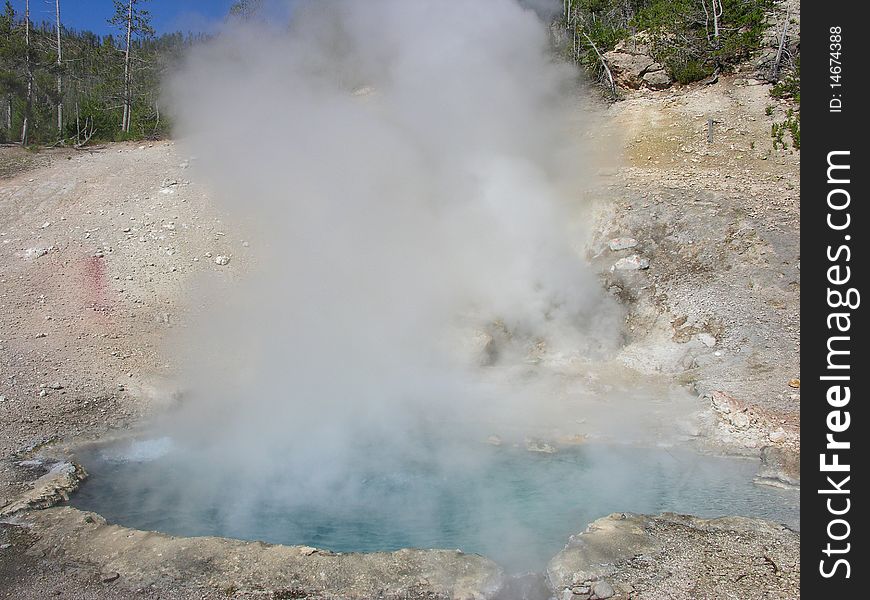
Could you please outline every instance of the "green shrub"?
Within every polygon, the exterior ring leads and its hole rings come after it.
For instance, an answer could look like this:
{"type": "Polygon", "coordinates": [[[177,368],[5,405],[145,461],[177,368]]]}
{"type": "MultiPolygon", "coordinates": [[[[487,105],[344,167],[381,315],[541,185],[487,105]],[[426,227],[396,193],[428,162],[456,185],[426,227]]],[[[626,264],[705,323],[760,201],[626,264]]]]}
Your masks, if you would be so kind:
{"type": "Polygon", "coordinates": [[[722,0],[723,13],[720,19],[718,40],[714,36],[712,20],[706,18],[702,3],[698,0],[653,0],[644,5],[632,20],[632,24],[636,29],[646,31],[650,37],[652,56],[666,66],[674,79],[682,83],[688,83],[708,77],[717,70],[724,70],[748,58],[753,51],[759,48],[767,26],[765,15],[773,6],[772,0],[722,0]]]}
{"type": "Polygon", "coordinates": [[[682,84],[686,84],[701,80],[712,75],[714,69],[712,65],[698,59],[688,59],[684,62],[680,62],[677,58],[670,58],[665,60],[665,67],[675,81],[682,84]]]}
{"type": "Polygon", "coordinates": [[[800,103],[800,59],[798,56],[794,62],[794,66],[770,91],[771,96],[778,99],[790,99],[799,105],[800,103]]]}

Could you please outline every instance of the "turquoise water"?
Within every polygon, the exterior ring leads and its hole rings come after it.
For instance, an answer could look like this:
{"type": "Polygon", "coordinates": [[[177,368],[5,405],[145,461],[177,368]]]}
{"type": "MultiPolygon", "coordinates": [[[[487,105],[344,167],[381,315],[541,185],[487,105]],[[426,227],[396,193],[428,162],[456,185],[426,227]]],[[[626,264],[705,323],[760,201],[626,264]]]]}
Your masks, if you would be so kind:
{"type": "Polygon", "coordinates": [[[71,500],[72,506],[101,514],[111,522],[135,528],[187,536],[212,535],[285,544],[303,544],[340,552],[391,550],[407,547],[456,549],[484,554],[514,572],[538,570],[565,544],[569,535],[582,531],[590,521],[614,512],[657,513],[667,511],[705,516],[740,515],[767,518],[797,528],[799,519],[798,493],[751,483],[759,463],[755,460],[700,455],[684,449],[594,445],[578,446],[552,454],[531,453],[523,448],[478,444],[429,459],[411,456],[369,461],[362,452],[351,469],[331,470],[332,465],[309,462],[307,473],[271,468],[267,477],[260,474],[257,461],[248,468],[228,468],[225,463],[215,464],[188,448],[179,447],[166,437],[129,443],[78,456],[91,476],[71,500]]]}

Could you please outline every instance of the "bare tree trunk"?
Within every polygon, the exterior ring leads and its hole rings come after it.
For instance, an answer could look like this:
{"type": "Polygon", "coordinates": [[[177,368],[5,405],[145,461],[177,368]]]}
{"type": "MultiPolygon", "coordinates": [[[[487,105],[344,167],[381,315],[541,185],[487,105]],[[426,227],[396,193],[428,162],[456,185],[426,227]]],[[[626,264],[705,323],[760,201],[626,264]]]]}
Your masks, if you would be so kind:
{"type": "Polygon", "coordinates": [[[713,11],[714,33],[714,37],[717,50],[719,46],[719,19],[723,13],[723,9],[722,5],[721,0],[712,0],[713,11]]]}
{"type": "Polygon", "coordinates": [[[33,83],[33,77],[30,56],[30,30],[29,7],[29,0],[25,0],[25,58],[27,87],[25,111],[22,127],[21,142],[22,146],[26,146],[28,142],[28,134],[29,120],[32,107],[33,83]]]}
{"type": "Polygon", "coordinates": [[[779,76],[779,69],[788,29],[790,14],[790,7],[788,7],[786,13],[785,20],[778,48],[771,75],[771,81],[777,82],[779,76]]]}
{"type": "Polygon", "coordinates": [[[611,93],[615,99],[617,92],[615,84],[610,68],[602,54],[599,51],[597,47],[589,36],[584,31],[583,34],[587,41],[595,52],[599,60],[608,79],[611,93]]]}
{"type": "Polygon", "coordinates": [[[62,66],[61,22],[60,13],[60,0],[56,0],[56,35],[57,63],[58,72],[57,75],[57,91],[58,95],[57,112],[57,126],[58,132],[63,132],[63,99],[62,76],[61,72],[62,66]]]}
{"type": "Polygon", "coordinates": [[[11,139],[12,121],[12,98],[11,94],[7,94],[6,99],[6,120],[5,118],[6,125],[6,129],[9,133],[11,139]]]}
{"type": "Polygon", "coordinates": [[[133,0],[129,0],[128,11],[126,41],[124,79],[124,104],[121,128],[123,132],[129,132],[132,105],[131,88],[130,61],[131,42],[133,19],[133,0]]]}

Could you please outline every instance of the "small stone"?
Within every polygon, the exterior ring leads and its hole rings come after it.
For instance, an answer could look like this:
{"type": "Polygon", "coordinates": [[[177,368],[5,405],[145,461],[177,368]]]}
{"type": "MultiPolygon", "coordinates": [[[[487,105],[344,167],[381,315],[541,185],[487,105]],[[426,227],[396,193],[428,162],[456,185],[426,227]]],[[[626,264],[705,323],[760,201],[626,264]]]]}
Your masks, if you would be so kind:
{"type": "Polygon", "coordinates": [[[788,386],[792,388],[799,389],[800,387],[800,379],[796,378],[789,380],[788,385],[788,386]]]}
{"type": "Polygon", "coordinates": [[[5,402],[7,399],[5,395],[0,395],[0,403],[5,402]]]}
{"type": "Polygon", "coordinates": [[[39,397],[45,397],[48,395],[48,391],[45,389],[41,389],[39,392],[39,397]]]}
{"type": "Polygon", "coordinates": [[[571,589],[569,588],[565,588],[562,593],[561,596],[561,600],[573,600],[573,593],[571,589]]]}
{"type": "Polygon", "coordinates": [[[47,337],[47,334],[43,332],[35,335],[35,338],[43,338],[47,337]]]}
{"type": "Polygon", "coordinates": [[[705,333],[699,333],[697,337],[706,347],[711,348],[715,346],[718,340],[712,335],[708,333],[704,332],[705,333]]]}
{"type": "Polygon", "coordinates": [[[739,429],[744,429],[748,428],[751,423],[751,420],[748,414],[744,412],[738,412],[732,414],[730,419],[733,426],[739,429]]]}
{"type": "Polygon", "coordinates": [[[637,240],[633,238],[627,237],[617,237],[619,238],[614,238],[609,241],[608,245],[611,251],[617,251],[632,248],[637,246],[637,240]]]}
{"type": "Polygon", "coordinates": [[[4,550],[10,548],[12,544],[8,543],[2,543],[4,544],[0,544],[0,550],[4,550]]]}
{"type": "Polygon", "coordinates": [[[50,246],[48,247],[34,247],[26,249],[24,255],[26,259],[36,259],[46,255],[54,248],[50,246]]]}
{"type": "Polygon", "coordinates": [[[644,270],[649,268],[649,260],[636,254],[618,260],[613,267],[616,270],[644,270]]]}
{"type": "Polygon", "coordinates": [[[120,578],[120,574],[117,572],[105,572],[100,575],[102,583],[110,583],[115,581],[120,578]]]}
{"type": "Polygon", "coordinates": [[[64,388],[64,386],[59,382],[55,382],[51,384],[48,386],[52,389],[56,390],[60,390],[64,388]]]}
{"type": "Polygon", "coordinates": [[[781,428],[776,429],[776,430],[769,432],[768,436],[771,442],[778,442],[783,441],[786,437],[786,432],[781,428]]]}
{"type": "Polygon", "coordinates": [[[594,583],[592,587],[592,592],[594,597],[603,600],[612,597],[615,593],[615,591],[611,585],[606,581],[602,580],[594,583]]]}
{"type": "Polygon", "coordinates": [[[223,266],[229,264],[230,260],[230,256],[219,255],[217,256],[216,256],[214,260],[215,264],[223,266]]]}

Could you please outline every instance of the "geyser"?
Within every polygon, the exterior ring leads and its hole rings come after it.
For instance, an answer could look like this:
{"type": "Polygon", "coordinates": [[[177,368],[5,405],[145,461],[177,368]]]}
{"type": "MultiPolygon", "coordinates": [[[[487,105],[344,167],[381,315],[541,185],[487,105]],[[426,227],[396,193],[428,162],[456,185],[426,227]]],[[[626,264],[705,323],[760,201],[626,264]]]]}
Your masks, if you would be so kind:
{"type": "Polygon", "coordinates": [[[764,513],[767,499],[748,484],[754,464],[626,448],[603,450],[590,446],[553,455],[526,452],[525,436],[542,437],[528,447],[547,450],[551,440],[598,438],[653,441],[677,435],[694,399],[606,362],[620,344],[622,313],[581,258],[587,209],[579,200],[595,169],[592,158],[608,151],[578,135],[578,74],[553,56],[545,24],[515,1],[339,0],[295,3],[289,28],[236,24],[193,51],[166,87],[182,143],[196,157],[190,175],[210,182],[215,199],[252,233],[253,262],[233,259],[230,267],[244,273],[227,294],[203,284],[194,291],[203,308],[177,344],[185,399],[154,426],[167,441],[155,460],[134,460],[144,447],[84,460],[94,476],[74,502],[130,525],[189,534],[210,533],[353,550],[446,545],[481,551],[521,569],[539,566],[565,539],[595,517],[617,510],[764,513]],[[505,440],[498,448],[482,443],[489,437],[505,440]]]}
{"type": "Polygon", "coordinates": [[[173,437],[195,441],[207,457],[228,470],[284,471],[307,490],[324,492],[359,467],[359,448],[389,448],[371,456],[422,454],[421,438],[435,437],[446,441],[426,449],[448,462],[474,460],[448,448],[447,439],[484,439],[495,419],[524,425],[539,421],[564,385],[561,373],[546,387],[530,361],[557,361],[567,366],[607,355],[619,345],[621,313],[578,254],[584,243],[578,198],[591,167],[576,127],[578,73],[554,57],[547,29],[534,12],[511,0],[486,2],[377,0],[366,3],[340,0],[297,3],[288,29],[238,24],[193,51],[167,87],[182,143],[197,157],[191,174],[211,182],[215,199],[254,232],[255,264],[231,263],[246,275],[228,296],[207,295],[207,306],[178,347],[189,397],[164,426],[173,437]],[[481,361],[481,347],[497,350],[481,361]]]}

